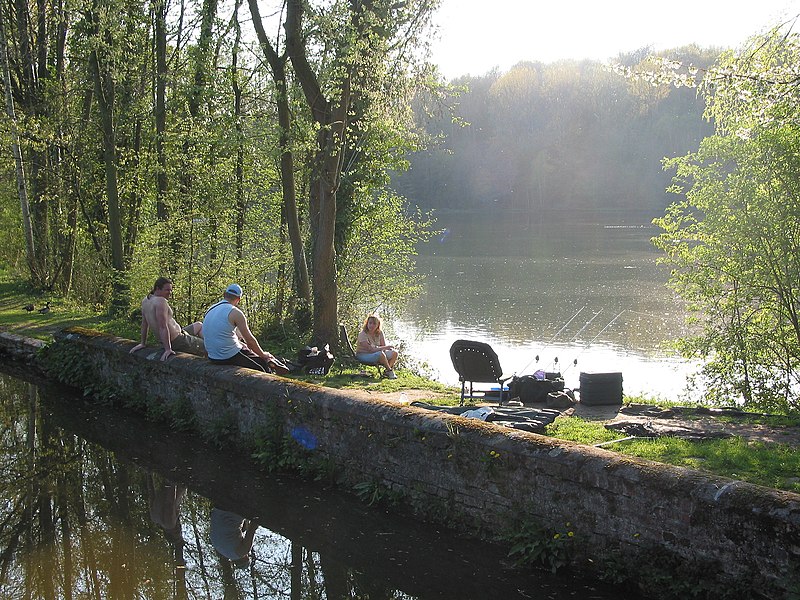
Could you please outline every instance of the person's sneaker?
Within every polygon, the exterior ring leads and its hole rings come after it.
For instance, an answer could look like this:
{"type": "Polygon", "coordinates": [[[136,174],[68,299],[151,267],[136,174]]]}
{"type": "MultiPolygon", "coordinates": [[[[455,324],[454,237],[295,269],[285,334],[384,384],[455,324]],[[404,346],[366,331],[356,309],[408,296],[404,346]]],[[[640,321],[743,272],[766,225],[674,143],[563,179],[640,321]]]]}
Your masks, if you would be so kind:
{"type": "Polygon", "coordinates": [[[390,370],[386,370],[385,376],[389,379],[397,379],[397,376],[394,371],[389,369],[390,370]]]}

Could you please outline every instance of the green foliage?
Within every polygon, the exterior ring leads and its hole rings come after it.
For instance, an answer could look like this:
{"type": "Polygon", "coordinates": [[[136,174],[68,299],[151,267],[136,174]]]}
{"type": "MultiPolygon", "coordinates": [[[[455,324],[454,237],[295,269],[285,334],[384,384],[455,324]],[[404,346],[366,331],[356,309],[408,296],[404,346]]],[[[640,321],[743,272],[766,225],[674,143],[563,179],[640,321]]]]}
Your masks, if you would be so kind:
{"type": "Polygon", "coordinates": [[[400,493],[392,490],[379,482],[373,481],[364,481],[353,486],[354,491],[361,501],[365,503],[369,506],[378,505],[383,505],[394,506],[400,501],[400,493]]]}
{"type": "Polygon", "coordinates": [[[339,314],[341,322],[361,324],[366,315],[380,309],[399,308],[410,297],[419,292],[418,277],[414,276],[416,245],[429,239],[432,234],[432,219],[418,211],[412,211],[400,196],[386,192],[363,202],[356,212],[350,227],[346,252],[339,257],[339,314]]]}
{"type": "Polygon", "coordinates": [[[671,284],[695,313],[697,334],[681,342],[684,354],[705,359],[703,374],[707,379],[708,401],[720,403],[736,398],[747,408],[775,412],[787,412],[800,409],[800,319],[798,313],[800,299],[800,180],[795,176],[800,169],[800,127],[798,123],[800,88],[793,69],[800,57],[800,42],[796,34],[777,31],[756,40],[738,55],[726,54],[715,68],[706,75],[703,88],[708,98],[707,115],[715,120],[717,134],[702,141],[699,151],[666,161],[666,167],[677,171],[672,191],[686,195],[671,205],[664,216],[654,222],[665,231],[653,241],[665,254],[664,261],[672,267],[671,284]]]}
{"type": "MultiPolygon", "coordinates": [[[[24,162],[43,166],[27,176],[36,249],[35,270],[26,267],[12,162],[6,157],[0,205],[0,229],[4,234],[0,262],[31,279],[37,288],[105,307],[131,289],[122,313],[133,311],[158,276],[170,276],[177,286],[172,306],[181,325],[198,319],[232,279],[245,287],[243,307],[255,332],[302,314],[303,301],[296,297],[292,257],[286,236],[281,180],[277,168],[283,150],[278,146],[279,134],[286,133],[295,161],[302,243],[312,248],[314,214],[307,202],[317,133],[289,63],[288,105],[295,119],[287,132],[279,131],[275,111],[277,91],[264,61],[217,24],[250,17],[212,2],[202,6],[197,20],[205,29],[186,31],[188,43],[168,50],[168,62],[185,66],[166,72],[165,131],[156,131],[151,116],[160,108],[153,104],[157,42],[149,5],[114,1],[95,6],[76,6],[65,21],[51,5],[25,2],[22,10],[4,15],[6,31],[25,31],[29,23],[14,23],[15,15],[64,25],[65,50],[52,36],[62,30],[47,26],[31,32],[31,55],[47,57],[39,81],[23,81],[28,70],[16,44],[9,51],[19,127],[30,133],[21,140],[24,162]],[[111,233],[122,236],[124,266],[112,262],[111,233]],[[114,136],[115,160],[102,156],[104,124],[114,136]],[[112,215],[111,188],[119,192],[119,217],[112,215]],[[93,94],[96,72],[105,93],[93,94]]],[[[386,233],[373,239],[375,256],[388,257],[373,268],[373,280],[351,292],[348,278],[338,277],[347,302],[363,292],[367,302],[401,301],[414,291],[411,253],[429,219],[413,214],[399,199],[384,197],[389,170],[404,168],[404,150],[414,145],[409,98],[424,83],[424,65],[406,49],[418,46],[435,4],[426,0],[406,3],[376,2],[355,18],[348,2],[310,3],[306,17],[309,51],[324,94],[335,103],[342,78],[350,73],[354,104],[349,114],[337,222],[337,251],[347,271],[370,263],[357,241],[371,213],[386,233]]],[[[186,7],[166,12],[168,32],[183,26],[186,7]]]]}
{"type": "Polygon", "coordinates": [[[218,417],[209,423],[204,428],[203,433],[206,441],[220,448],[228,447],[229,442],[237,437],[238,431],[238,419],[236,413],[232,411],[228,411],[218,417]]]}
{"type": "Polygon", "coordinates": [[[510,544],[509,557],[514,558],[517,566],[534,565],[544,567],[554,573],[567,564],[568,560],[569,547],[575,535],[571,528],[570,523],[566,523],[561,531],[550,531],[536,523],[529,521],[522,523],[519,527],[505,536],[505,540],[510,544]]]}
{"type": "MultiPolygon", "coordinates": [[[[29,275],[26,270],[23,239],[20,234],[20,207],[19,198],[15,195],[16,190],[12,179],[2,179],[0,183],[0,266],[11,269],[14,273],[18,273],[24,276],[29,275]]],[[[11,165],[3,165],[11,169],[11,165]]],[[[8,147],[9,143],[3,146],[8,147]]]]}
{"type": "Polygon", "coordinates": [[[688,561],[658,547],[649,549],[649,560],[640,566],[639,580],[643,592],[649,597],[656,596],[660,598],[679,600],[690,598],[698,598],[726,600],[741,598],[741,591],[722,586],[715,578],[720,566],[712,561],[688,561]],[[681,575],[676,578],[676,572],[681,575]]]}
{"type": "Polygon", "coordinates": [[[92,381],[91,368],[86,356],[76,345],[60,342],[53,342],[40,351],[40,357],[49,377],[69,386],[81,389],[92,381]]]}
{"type": "Polygon", "coordinates": [[[611,549],[606,551],[601,559],[597,561],[591,561],[598,569],[598,578],[602,581],[614,585],[624,584],[630,580],[632,575],[630,562],[623,557],[618,549],[611,549]]]}
{"type": "Polygon", "coordinates": [[[269,472],[297,472],[319,481],[333,482],[336,474],[336,467],[332,459],[328,458],[322,459],[312,451],[304,447],[289,435],[283,435],[282,429],[276,421],[274,429],[266,429],[260,432],[255,436],[254,449],[251,456],[269,472]]]}
{"type": "Polygon", "coordinates": [[[495,450],[491,450],[479,458],[479,459],[484,465],[489,475],[492,476],[496,475],[498,468],[503,464],[504,460],[501,454],[495,450]]]}
{"type": "Polygon", "coordinates": [[[196,415],[193,407],[188,398],[183,396],[179,398],[172,400],[169,405],[166,415],[167,420],[171,428],[177,431],[191,431],[195,428],[196,422],[196,415]]]}

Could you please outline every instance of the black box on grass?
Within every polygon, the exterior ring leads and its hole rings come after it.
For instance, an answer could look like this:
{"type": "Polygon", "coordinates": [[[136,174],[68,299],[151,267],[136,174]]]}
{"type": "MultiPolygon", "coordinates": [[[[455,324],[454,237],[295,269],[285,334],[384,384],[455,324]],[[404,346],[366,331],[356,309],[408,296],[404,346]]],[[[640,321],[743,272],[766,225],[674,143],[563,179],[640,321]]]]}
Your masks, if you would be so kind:
{"type": "Polygon", "coordinates": [[[622,404],[623,393],[622,386],[622,372],[592,373],[580,372],[579,381],[580,402],[585,405],[613,405],[622,404]]]}

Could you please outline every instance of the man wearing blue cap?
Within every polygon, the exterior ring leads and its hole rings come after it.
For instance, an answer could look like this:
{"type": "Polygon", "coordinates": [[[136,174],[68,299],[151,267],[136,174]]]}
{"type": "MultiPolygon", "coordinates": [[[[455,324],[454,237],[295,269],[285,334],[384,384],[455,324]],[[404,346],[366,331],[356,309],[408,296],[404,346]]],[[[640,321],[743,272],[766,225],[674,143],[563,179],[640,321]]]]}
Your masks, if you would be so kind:
{"type": "Polygon", "coordinates": [[[282,375],[289,372],[288,368],[278,359],[270,353],[263,351],[249,328],[245,315],[238,307],[242,296],[242,287],[234,283],[227,287],[221,300],[207,309],[203,322],[203,331],[205,347],[209,358],[212,362],[220,364],[230,364],[282,375]]]}

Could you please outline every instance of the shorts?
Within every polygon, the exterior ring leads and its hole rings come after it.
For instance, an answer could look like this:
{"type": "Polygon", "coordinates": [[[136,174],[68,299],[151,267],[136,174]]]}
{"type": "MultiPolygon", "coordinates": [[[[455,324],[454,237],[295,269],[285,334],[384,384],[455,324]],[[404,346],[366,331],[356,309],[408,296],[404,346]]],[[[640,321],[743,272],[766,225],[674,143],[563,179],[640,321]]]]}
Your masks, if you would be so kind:
{"type": "Polygon", "coordinates": [[[376,351],[378,352],[368,353],[362,352],[355,354],[358,361],[364,364],[370,364],[377,365],[379,364],[380,356],[385,353],[382,351],[376,351]]]}
{"type": "Polygon", "coordinates": [[[206,352],[203,338],[195,336],[188,332],[187,328],[183,328],[180,334],[174,338],[171,342],[172,349],[177,352],[193,354],[200,356],[205,356],[206,352]]]}

